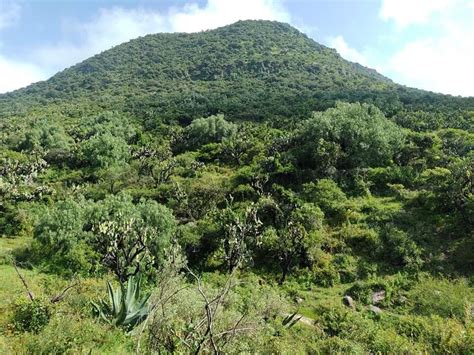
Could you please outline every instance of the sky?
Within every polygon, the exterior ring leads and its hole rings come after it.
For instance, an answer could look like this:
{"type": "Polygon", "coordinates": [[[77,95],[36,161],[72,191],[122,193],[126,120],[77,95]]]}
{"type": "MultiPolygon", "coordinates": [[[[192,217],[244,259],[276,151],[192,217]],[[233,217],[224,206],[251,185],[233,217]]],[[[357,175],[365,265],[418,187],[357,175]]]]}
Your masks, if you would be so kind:
{"type": "Polygon", "coordinates": [[[174,0],[0,0],[0,93],[11,91],[50,77],[57,72],[125,41],[148,34],[162,32],[193,32],[215,28],[246,19],[276,20],[289,23],[318,42],[336,49],[342,57],[375,69],[400,84],[441,93],[465,96],[474,96],[474,0],[174,0]]]}

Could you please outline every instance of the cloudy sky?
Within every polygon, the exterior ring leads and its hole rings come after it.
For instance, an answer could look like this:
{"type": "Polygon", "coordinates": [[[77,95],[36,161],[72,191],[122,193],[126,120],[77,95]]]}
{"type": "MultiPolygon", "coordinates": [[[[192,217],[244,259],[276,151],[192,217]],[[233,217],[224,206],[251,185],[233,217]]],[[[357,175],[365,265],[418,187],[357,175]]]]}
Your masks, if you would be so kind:
{"type": "Polygon", "coordinates": [[[266,19],[288,22],[319,42],[336,49],[345,58],[373,68],[397,82],[410,86],[455,95],[474,96],[474,0],[174,0],[149,0],[145,1],[117,0],[0,0],[0,92],[7,92],[50,77],[56,72],[120,43],[145,34],[161,32],[191,32],[214,28],[235,22],[240,19],[266,19]]]}

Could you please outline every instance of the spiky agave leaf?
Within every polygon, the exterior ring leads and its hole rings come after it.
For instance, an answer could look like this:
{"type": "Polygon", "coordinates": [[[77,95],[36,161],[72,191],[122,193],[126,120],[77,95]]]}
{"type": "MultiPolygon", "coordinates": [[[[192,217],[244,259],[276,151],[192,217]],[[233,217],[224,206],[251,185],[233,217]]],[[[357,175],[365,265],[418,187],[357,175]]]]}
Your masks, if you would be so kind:
{"type": "Polygon", "coordinates": [[[109,304],[103,300],[98,303],[92,302],[94,313],[101,318],[106,321],[117,326],[121,326],[130,330],[144,320],[149,315],[148,302],[150,295],[141,296],[141,278],[139,277],[130,277],[126,286],[121,283],[117,289],[114,289],[111,283],[107,281],[107,291],[109,300],[109,304]]]}

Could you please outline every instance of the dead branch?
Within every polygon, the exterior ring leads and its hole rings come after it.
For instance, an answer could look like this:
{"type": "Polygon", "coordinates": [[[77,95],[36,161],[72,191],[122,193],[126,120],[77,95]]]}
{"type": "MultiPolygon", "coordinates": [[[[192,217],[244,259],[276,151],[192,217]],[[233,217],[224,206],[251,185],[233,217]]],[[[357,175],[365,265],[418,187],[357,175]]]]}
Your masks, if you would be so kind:
{"type": "Polygon", "coordinates": [[[72,284],[68,285],[63,291],[56,295],[51,298],[50,301],[52,304],[57,303],[61,301],[66,297],[68,292],[73,288],[79,285],[79,282],[77,281],[72,284]]]}
{"type": "Polygon", "coordinates": [[[13,262],[13,265],[17,274],[26,290],[29,298],[32,303],[34,300],[34,294],[31,292],[25,279],[21,274],[18,269],[16,262],[13,262]]]}

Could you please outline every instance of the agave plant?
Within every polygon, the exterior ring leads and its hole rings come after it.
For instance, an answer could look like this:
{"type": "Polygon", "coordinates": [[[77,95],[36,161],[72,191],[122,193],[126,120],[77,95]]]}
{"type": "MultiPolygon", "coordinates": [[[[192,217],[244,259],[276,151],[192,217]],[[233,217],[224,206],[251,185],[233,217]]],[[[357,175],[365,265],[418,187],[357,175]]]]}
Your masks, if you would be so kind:
{"type": "Polygon", "coordinates": [[[136,277],[131,276],[128,280],[126,287],[122,282],[119,288],[114,289],[111,283],[107,281],[107,289],[109,298],[108,302],[103,299],[97,303],[92,302],[94,313],[107,322],[114,325],[123,327],[130,330],[140,323],[145,320],[149,312],[148,302],[150,294],[142,296],[140,291],[141,283],[140,277],[136,277]]]}

